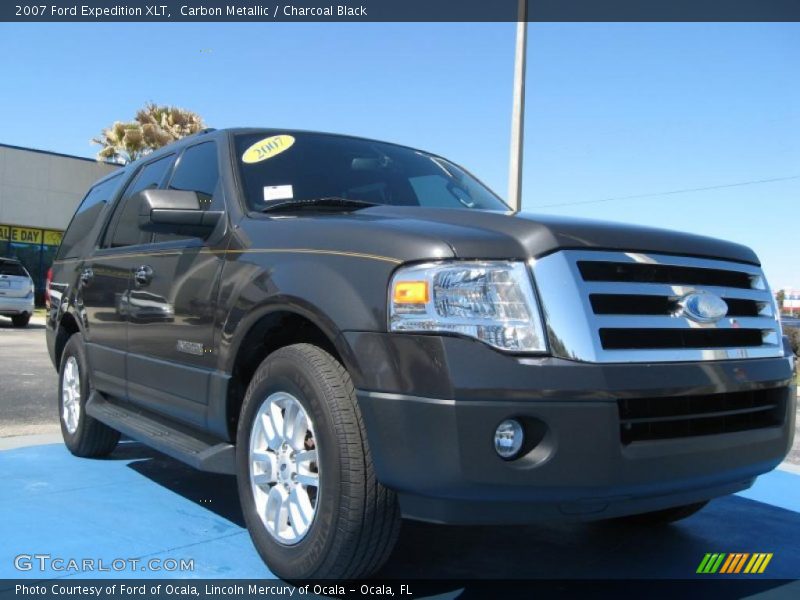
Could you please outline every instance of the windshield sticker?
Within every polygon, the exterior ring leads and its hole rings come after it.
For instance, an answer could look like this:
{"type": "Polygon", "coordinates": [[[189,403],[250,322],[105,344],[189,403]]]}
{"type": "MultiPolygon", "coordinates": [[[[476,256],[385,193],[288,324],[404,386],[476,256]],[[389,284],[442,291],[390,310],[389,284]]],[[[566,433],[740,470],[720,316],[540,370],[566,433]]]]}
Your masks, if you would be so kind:
{"type": "Polygon", "coordinates": [[[264,201],[282,200],[293,199],[293,189],[292,185],[278,185],[276,186],[264,186],[263,191],[263,197],[264,201]]]}
{"type": "Polygon", "coordinates": [[[248,164],[257,163],[273,157],[283,152],[291,147],[295,141],[295,137],[288,135],[276,135],[260,140],[249,147],[242,155],[242,161],[248,164]]]}

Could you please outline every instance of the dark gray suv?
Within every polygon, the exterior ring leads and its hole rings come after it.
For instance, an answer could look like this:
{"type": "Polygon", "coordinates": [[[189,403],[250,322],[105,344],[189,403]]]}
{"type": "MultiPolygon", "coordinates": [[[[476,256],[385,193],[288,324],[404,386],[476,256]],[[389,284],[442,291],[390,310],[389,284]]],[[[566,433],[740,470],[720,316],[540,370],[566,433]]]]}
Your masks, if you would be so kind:
{"type": "Polygon", "coordinates": [[[122,433],[202,470],[236,475],[244,517],[256,547],[273,573],[285,578],[357,578],[375,572],[391,554],[402,516],[440,523],[505,524],[555,518],[589,520],[631,517],[644,524],[688,517],[714,497],[738,492],[781,462],[792,442],[795,409],[794,364],[757,257],[750,249],[730,242],[662,230],[515,213],[468,172],[442,157],[406,147],[354,137],[287,130],[237,129],[207,131],[164,148],[98,181],[87,193],[63,238],[49,287],[48,348],[59,373],[59,411],[65,444],[78,457],[111,453],[122,433]]]}

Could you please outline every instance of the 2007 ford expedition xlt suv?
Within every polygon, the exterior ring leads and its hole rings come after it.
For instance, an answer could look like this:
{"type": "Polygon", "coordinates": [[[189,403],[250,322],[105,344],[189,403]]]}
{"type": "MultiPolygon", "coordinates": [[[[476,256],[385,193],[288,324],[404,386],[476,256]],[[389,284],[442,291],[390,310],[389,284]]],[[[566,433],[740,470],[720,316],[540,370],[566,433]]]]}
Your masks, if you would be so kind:
{"type": "Polygon", "coordinates": [[[88,191],[65,234],[49,280],[48,349],[59,372],[59,413],[65,443],[73,454],[90,458],[111,453],[121,433],[202,470],[236,475],[243,513],[255,546],[273,573],[284,578],[360,578],[376,571],[390,555],[403,516],[439,523],[512,524],[548,519],[671,521],[693,514],[712,498],[737,492],[780,463],[790,448],[794,429],[793,358],[781,330],[774,301],[755,254],[739,244],[657,229],[515,213],[463,168],[437,155],[393,144],[339,135],[283,130],[209,130],[165,147],[103,178],[88,191]]]}

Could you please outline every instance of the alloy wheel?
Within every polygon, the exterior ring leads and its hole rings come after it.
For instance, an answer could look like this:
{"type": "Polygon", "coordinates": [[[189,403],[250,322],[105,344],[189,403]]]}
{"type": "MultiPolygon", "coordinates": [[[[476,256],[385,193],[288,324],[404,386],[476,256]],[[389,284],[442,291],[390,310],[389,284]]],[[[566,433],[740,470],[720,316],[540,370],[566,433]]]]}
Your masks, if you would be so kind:
{"type": "Polygon", "coordinates": [[[62,379],[62,416],[66,429],[70,434],[74,434],[78,427],[80,412],[80,403],[81,393],[80,372],[78,362],[74,356],[69,356],[65,364],[62,379]]]}
{"type": "Polygon", "coordinates": [[[286,392],[277,392],[268,396],[257,412],[251,428],[249,455],[251,488],[258,516],[265,528],[275,540],[284,545],[298,544],[309,531],[317,510],[320,492],[320,475],[317,446],[312,422],[307,413],[296,397],[286,392]]]}

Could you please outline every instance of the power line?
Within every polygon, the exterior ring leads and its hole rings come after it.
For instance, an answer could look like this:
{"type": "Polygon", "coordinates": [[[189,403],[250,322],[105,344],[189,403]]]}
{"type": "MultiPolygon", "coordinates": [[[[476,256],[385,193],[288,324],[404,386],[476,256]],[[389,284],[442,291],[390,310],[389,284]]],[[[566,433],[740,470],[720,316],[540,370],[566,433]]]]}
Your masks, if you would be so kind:
{"type": "Polygon", "coordinates": [[[800,175],[748,181],[719,185],[693,188],[687,188],[663,192],[624,196],[611,197],[602,199],[549,204],[534,206],[535,209],[557,207],[582,205],[600,203],[622,200],[639,199],[659,197],[687,193],[713,190],[762,184],[800,179],[800,175]]]}

